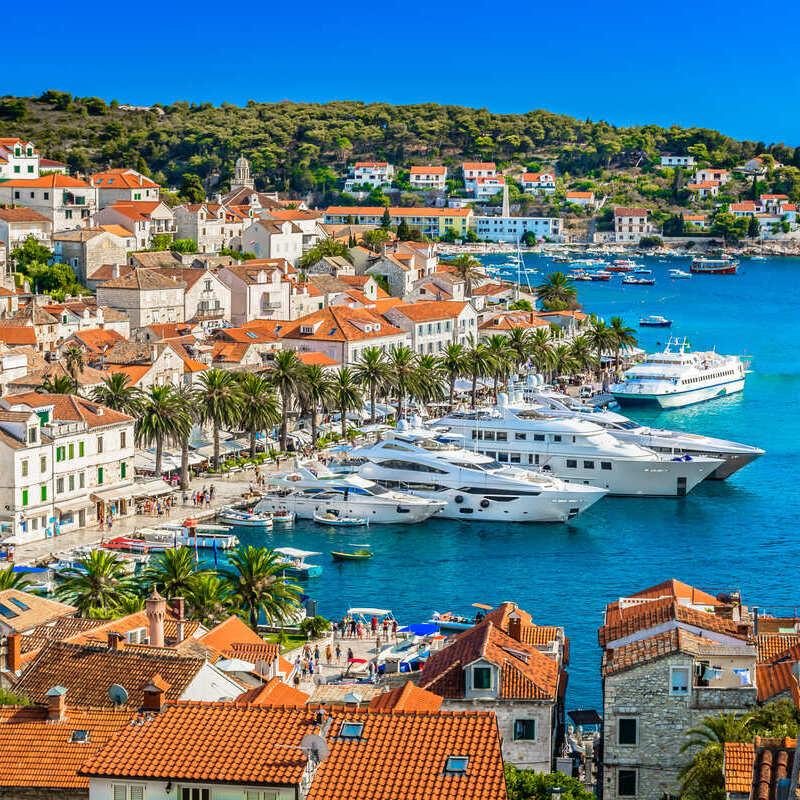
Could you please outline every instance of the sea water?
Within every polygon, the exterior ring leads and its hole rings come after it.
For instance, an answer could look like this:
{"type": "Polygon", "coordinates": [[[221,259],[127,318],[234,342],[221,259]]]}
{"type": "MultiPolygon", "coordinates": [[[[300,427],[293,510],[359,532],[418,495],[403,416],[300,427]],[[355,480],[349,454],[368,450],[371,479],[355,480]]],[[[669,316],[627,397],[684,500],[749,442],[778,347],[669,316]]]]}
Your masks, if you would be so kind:
{"type": "MultiPolygon", "coordinates": [[[[637,259],[654,271],[655,286],[622,286],[619,275],[607,283],[576,283],[581,305],[607,321],[619,315],[638,332],[640,345],[649,352],[661,348],[669,335],[687,337],[693,348],[745,355],[752,363],[743,394],[664,412],[625,409],[625,413],[643,422],[730,439],[764,448],[767,454],[723,482],[706,480],[685,498],[606,498],[568,524],[504,524],[435,520],[417,525],[380,525],[350,530],[334,530],[306,521],[266,534],[239,533],[243,543],[297,547],[322,553],[308,560],[324,567],[322,575],[303,584],[323,615],[336,618],[353,605],[390,608],[403,624],[424,621],[435,611],[470,612],[472,603],[496,604],[510,599],[529,611],[537,624],[563,625],[571,643],[567,707],[601,707],[600,654],[596,638],[605,603],[673,577],[712,592],[740,589],[744,603],[775,611],[800,606],[800,587],[797,580],[798,534],[798,465],[800,461],[800,259],[743,260],[736,276],[694,276],[689,280],[669,279],[669,268],[688,269],[688,259],[637,259]],[[332,562],[330,551],[367,543],[376,552],[372,560],[361,562],[332,562]],[[638,318],[657,313],[675,321],[671,330],[638,328],[638,318]]],[[[529,279],[534,286],[546,273],[567,268],[543,258],[526,254],[525,265],[541,271],[529,279]]],[[[487,257],[484,263],[503,263],[504,257],[487,257]]]]}

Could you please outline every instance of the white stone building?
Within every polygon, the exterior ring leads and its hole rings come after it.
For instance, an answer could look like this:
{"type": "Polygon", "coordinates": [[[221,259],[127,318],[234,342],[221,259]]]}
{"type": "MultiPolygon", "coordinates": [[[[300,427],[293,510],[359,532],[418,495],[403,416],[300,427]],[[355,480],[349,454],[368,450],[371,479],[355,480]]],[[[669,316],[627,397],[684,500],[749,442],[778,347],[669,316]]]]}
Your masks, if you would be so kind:
{"type": "Polygon", "coordinates": [[[256,218],[243,228],[240,241],[234,242],[234,248],[243,251],[253,253],[260,259],[284,259],[294,265],[304,252],[304,239],[307,235],[294,221],[268,218],[256,218]]]}
{"type": "Polygon", "coordinates": [[[444,190],[446,187],[447,171],[447,167],[443,166],[411,166],[410,170],[409,181],[412,188],[422,190],[444,190]]]}
{"type": "Polygon", "coordinates": [[[219,279],[230,288],[231,300],[231,320],[234,326],[240,326],[254,319],[290,319],[290,284],[286,277],[290,268],[288,262],[283,259],[271,259],[269,260],[253,260],[237,265],[230,265],[219,269],[219,279]]]}
{"type": "Polygon", "coordinates": [[[352,177],[345,182],[344,190],[349,191],[358,186],[364,185],[368,185],[373,188],[389,186],[394,178],[394,166],[386,162],[356,162],[352,171],[352,177]]]}
{"type": "Polygon", "coordinates": [[[0,180],[40,178],[40,154],[32,142],[26,141],[13,137],[0,138],[0,180]]]}
{"type": "Polygon", "coordinates": [[[487,216],[477,216],[475,220],[475,231],[480,238],[496,242],[520,242],[523,236],[529,232],[533,233],[538,241],[546,239],[561,241],[563,230],[563,222],[561,218],[537,217],[487,216]]]}
{"type": "Polygon", "coordinates": [[[681,156],[665,155],[660,158],[661,166],[686,168],[690,168],[694,166],[696,162],[694,157],[686,155],[681,156]]]}
{"type": "Polygon", "coordinates": [[[98,304],[112,308],[127,314],[132,328],[138,328],[152,323],[184,321],[185,293],[185,283],[160,274],[153,270],[137,268],[117,278],[113,278],[98,286],[96,292],[98,304]]]}
{"type": "Polygon", "coordinates": [[[639,207],[615,207],[614,212],[614,240],[619,243],[638,243],[641,238],[652,234],[652,227],[648,220],[649,213],[647,209],[639,207]]]}
{"type": "Polygon", "coordinates": [[[231,321],[231,289],[219,276],[215,270],[187,268],[156,268],[154,272],[185,284],[184,301],[184,321],[195,321],[206,331],[211,331],[231,321]]]}
{"type": "Polygon", "coordinates": [[[382,315],[395,326],[409,332],[412,338],[411,346],[419,354],[440,354],[451,343],[467,344],[470,337],[477,338],[477,317],[475,309],[469,302],[433,301],[410,303],[397,305],[385,311],[382,315]]]}
{"type": "Polygon", "coordinates": [[[250,208],[245,211],[216,203],[180,205],[173,209],[176,223],[176,238],[194,240],[199,253],[214,253],[224,248],[234,247],[241,236],[243,227],[251,221],[253,212],[250,208]]]}
{"type": "Polygon", "coordinates": [[[525,193],[534,194],[553,195],[556,190],[556,179],[555,172],[551,171],[544,171],[536,173],[523,173],[521,183],[522,188],[525,193]]]}
{"type": "Polygon", "coordinates": [[[90,182],[96,188],[97,194],[98,208],[102,209],[120,202],[158,201],[160,197],[160,187],[155,182],[133,169],[121,168],[114,168],[90,175],[90,182]]]}
{"type": "Polygon", "coordinates": [[[33,209],[52,221],[54,232],[74,228],[83,221],[88,221],[96,209],[96,190],[89,184],[79,179],[59,174],[50,174],[42,177],[30,179],[20,179],[16,178],[0,183],[0,203],[7,205],[20,205],[33,209]]]}
{"type": "Polygon", "coordinates": [[[86,286],[93,275],[103,266],[125,264],[127,257],[127,239],[98,226],[73,229],[57,233],[53,238],[53,254],[56,261],[70,265],[75,271],[78,281],[86,286]]]}
{"type": "Polygon", "coordinates": [[[174,238],[176,233],[175,217],[172,210],[166,204],[159,200],[149,201],[126,201],[119,201],[98,211],[93,217],[93,224],[98,226],[105,225],[118,225],[127,230],[135,237],[137,247],[144,249],[151,246],[155,235],[166,234],[174,238]]]}
{"type": "Polygon", "coordinates": [[[53,224],[50,218],[33,209],[22,206],[13,206],[11,207],[0,207],[0,240],[6,247],[9,252],[23,245],[30,236],[40,244],[50,249],[53,247],[53,224]]]}
{"type": "Polygon", "coordinates": [[[496,164],[493,162],[464,162],[462,165],[462,173],[465,184],[468,190],[477,178],[492,177],[496,176],[496,164]]]}
{"type": "Polygon", "coordinates": [[[490,198],[503,191],[505,184],[505,178],[501,175],[478,177],[471,181],[469,188],[472,189],[474,197],[482,200],[490,198]]]}

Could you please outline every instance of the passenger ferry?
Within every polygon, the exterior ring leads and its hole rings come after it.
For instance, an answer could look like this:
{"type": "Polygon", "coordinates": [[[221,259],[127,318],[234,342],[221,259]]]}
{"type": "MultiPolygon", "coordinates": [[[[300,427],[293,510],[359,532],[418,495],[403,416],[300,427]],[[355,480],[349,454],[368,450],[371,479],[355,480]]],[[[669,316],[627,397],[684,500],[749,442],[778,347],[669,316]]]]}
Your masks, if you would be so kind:
{"type": "Polygon", "coordinates": [[[690,273],[701,274],[736,274],[738,267],[738,262],[730,260],[726,258],[720,259],[695,258],[690,265],[690,273]]]}
{"type": "Polygon", "coordinates": [[[740,357],[731,355],[727,356],[713,352],[690,352],[687,340],[672,337],[668,342],[663,352],[647,355],[643,362],[629,369],[624,373],[622,382],[612,385],[609,390],[621,405],[644,404],[657,405],[663,408],[677,408],[742,391],[744,387],[746,364],[740,357]]]}

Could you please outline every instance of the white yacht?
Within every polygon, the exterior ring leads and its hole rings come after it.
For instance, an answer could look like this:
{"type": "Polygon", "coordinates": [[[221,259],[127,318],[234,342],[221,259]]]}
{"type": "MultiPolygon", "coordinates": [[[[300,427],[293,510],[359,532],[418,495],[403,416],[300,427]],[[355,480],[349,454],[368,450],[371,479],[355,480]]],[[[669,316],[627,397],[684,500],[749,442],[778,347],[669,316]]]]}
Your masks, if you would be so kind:
{"type": "Polygon", "coordinates": [[[663,455],[632,442],[625,442],[612,436],[604,428],[589,421],[567,417],[552,417],[533,407],[513,410],[503,403],[508,399],[501,395],[501,405],[485,409],[452,412],[433,424],[433,428],[462,436],[480,452],[503,463],[541,469],[567,481],[588,484],[605,488],[613,495],[630,496],[683,496],[721,465],[721,459],[713,458],[663,455]]]}
{"type": "Polygon", "coordinates": [[[401,420],[397,429],[378,442],[352,451],[350,460],[362,462],[357,466],[359,474],[388,488],[399,489],[444,503],[437,516],[451,519],[490,522],[563,522],[573,518],[607,494],[606,490],[592,486],[569,484],[550,475],[499,463],[491,458],[453,443],[437,441],[433,431],[426,429],[411,429],[401,420]]]}
{"type": "Polygon", "coordinates": [[[428,519],[443,508],[444,504],[441,500],[422,498],[398,491],[393,491],[357,475],[335,474],[324,466],[316,465],[300,465],[297,472],[270,477],[266,494],[255,507],[255,513],[267,512],[294,511],[298,518],[311,519],[317,514],[331,513],[343,517],[354,517],[364,519],[370,524],[418,523],[428,519]]]}
{"type": "Polygon", "coordinates": [[[625,372],[622,381],[611,386],[609,390],[621,405],[640,404],[658,405],[662,408],[677,408],[742,391],[744,387],[746,363],[740,358],[732,355],[726,356],[713,352],[690,352],[686,339],[670,338],[663,352],[647,355],[643,362],[632,367],[625,372]]]}
{"type": "Polygon", "coordinates": [[[760,448],[698,434],[645,426],[621,414],[605,409],[587,405],[570,396],[548,391],[534,391],[524,397],[548,416],[574,417],[587,420],[603,427],[614,437],[624,442],[631,442],[655,451],[672,456],[708,457],[723,459],[722,463],[709,475],[708,479],[723,480],[761,456],[765,451],[760,448]]]}

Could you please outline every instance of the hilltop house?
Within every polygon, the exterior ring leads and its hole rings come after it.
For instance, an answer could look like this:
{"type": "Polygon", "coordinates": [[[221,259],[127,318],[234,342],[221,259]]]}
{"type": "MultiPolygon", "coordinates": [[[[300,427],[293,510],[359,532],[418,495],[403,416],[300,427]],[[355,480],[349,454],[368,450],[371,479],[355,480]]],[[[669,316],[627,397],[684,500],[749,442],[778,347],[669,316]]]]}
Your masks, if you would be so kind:
{"type": "Polygon", "coordinates": [[[523,173],[521,180],[521,184],[522,188],[525,193],[534,194],[553,195],[556,190],[555,173],[551,171],[545,171],[536,173],[523,173]]]}
{"type": "Polygon", "coordinates": [[[302,255],[304,244],[304,232],[294,221],[263,218],[253,219],[242,231],[241,238],[233,243],[234,249],[239,249],[253,253],[260,258],[267,259],[282,258],[294,265],[302,255]]]}
{"type": "Polygon", "coordinates": [[[594,192],[590,191],[568,191],[566,194],[566,202],[569,203],[592,209],[596,206],[596,201],[594,192]]]}
{"type": "Polygon", "coordinates": [[[719,192],[720,185],[719,181],[713,180],[707,180],[703,181],[687,184],[686,189],[690,191],[699,199],[704,199],[710,197],[716,197],[719,192]]]}
{"type": "Polygon", "coordinates": [[[474,181],[479,178],[492,177],[496,176],[496,164],[493,162],[464,162],[462,165],[462,173],[466,188],[469,189],[474,188],[474,181]]]}
{"type": "Polygon", "coordinates": [[[716,181],[720,186],[730,181],[730,174],[728,170],[716,168],[700,168],[695,171],[694,180],[695,183],[701,183],[707,181],[716,181]]]}
{"type": "Polygon", "coordinates": [[[24,206],[13,206],[9,207],[0,207],[0,241],[9,252],[23,245],[27,239],[32,237],[40,244],[50,249],[53,245],[53,225],[52,220],[35,210],[24,206]]]}
{"type": "Polygon", "coordinates": [[[424,190],[444,190],[446,187],[447,171],[447,167],[443,166],[410,166],[409,181],[413,189],[424,190]]]}
{"type": "Polygon", "coordinates": [[[505,178],[501,175],[483,176],[477,177],[470,182],[470,186],[476,199],[484,200],[493,197],[504,189],[505,185],[505,178]]]}
{"type": "Polygon", "coordinates": [[[348,192],[362,185],[367,185],[373,188],[390,186],[393,179],[395,171],[394,166],[386,162],[356,162],[352,170],[352,176],[345,181],[344,187],[344,191],[348,192]]]}
{"type": "Polygon", "coordinates": [[[114,168],[90,175],[90,182],[96,189],[97,193],[98,209],[103,209],[119,202],[158,201],[160,196],[160,187],[155,182],[133,169],[123,168],[114,168]]]}
{"type": "Polygon", "coordinates": [[[661,166],[686,168],[690,168],[694,166],[696,162],[693,156],[684,155],[680,156],[670,155],[663,155],[660,159],[661,166]]]}
{"type": "Polygon", "coordinates": [[[80,283],[89,286],[89,281],[98,270],[105,265],[124,265],[127,259],[128,243],[124,237],[102,227],[84,227],[57,233],[53,238],[53,251],[55,260],[72,266],[80,283]]]}
{"type": "Polygon", "coordinates": [[[98,225],[118,225],[130,232],[135,238],[137,247],[144,249],[150,246],[155,235],[167,234],[173,237],[176,232],[174,213],[166,204],[159,200],[147,201],[126,201],[119,200],[112,205],[105,207],[93,216],[93,224],[98,225]]]}
{"type": "Polygon", "coordinates": [[[34,210],[51,220],[54,232],[73,228],[82,220],[88,220],[96,209],[96,190],[91,185],[79,179],[55,173],[40,177],[29,179],[14,178],[0,183],[0,203],[7,205],[21,205],[34,210]]]}
{"type": "Polygon", "coordinates": [[[15,179],[35,179],[40,177],[41,160],[39,152],[31,142],[12,137],[7,138],[0,138],[0,181],[15,179]]]}
{"type": "Polygon", "coordinates": [[[615,241],[619,243],[632,242],[638,243],[641,238],[651,234],[652,227],[648,220],[648,209],[636,207],[615,207],[614,212],[614,233],[615,241]]]}

